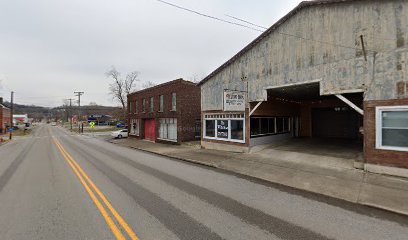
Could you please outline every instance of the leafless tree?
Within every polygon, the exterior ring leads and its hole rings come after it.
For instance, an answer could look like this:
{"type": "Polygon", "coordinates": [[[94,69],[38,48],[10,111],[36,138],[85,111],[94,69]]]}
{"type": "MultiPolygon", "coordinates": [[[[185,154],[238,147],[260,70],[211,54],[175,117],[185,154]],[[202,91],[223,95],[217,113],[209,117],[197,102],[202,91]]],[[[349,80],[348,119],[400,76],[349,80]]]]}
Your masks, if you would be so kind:
{"type": "Polygon", "coordinates": [[[156,86],[157,84],[151,81],[146,81],[148,82],[143,83],[142,88],[144,89],[156,86]]]}
{"type": "Polygon", "coordinates": [[[139,72],[135,71],[131,72],[126,75],[125,79],[122,78],[120,72],[119,73],[113,65],[110,70],[105,73],[106,77],[111,79],[112,81],[109,86],[109,89],[110,93],[113,97],[113,99],[116,99],[121,104],[124,112],[127,106],[127,95],[136,90],[136,82],[140,80],[138,78],[139,72]]]}
{"type": "Polygon", "coordinates": [[[192,82],[197,84],[198,83],[204,78],[202,76],[198,74],[195,74],[188,79],[188,80],[192,81],[192,82]]]}

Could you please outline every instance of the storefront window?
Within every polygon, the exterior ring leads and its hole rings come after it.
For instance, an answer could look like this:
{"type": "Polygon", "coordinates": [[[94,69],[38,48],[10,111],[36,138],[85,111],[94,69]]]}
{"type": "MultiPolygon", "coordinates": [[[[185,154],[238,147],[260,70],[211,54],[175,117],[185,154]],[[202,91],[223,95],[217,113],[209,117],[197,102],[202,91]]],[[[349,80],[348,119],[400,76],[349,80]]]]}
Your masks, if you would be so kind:
{"type": "Polygon", "coordinates": [[[281,134],[290,132],[290,121],[289,117],[252,117],[250,121],[251,137],[255,137],[271,135],[276,134],[281,134]]]}
{"type": "Polygon", "coordinates": [[[276,125],[277,133],[281,133],[285,131],[284,130],[283,118],[276,118],[276,125]]]}
{"type": "Polygon", "coordinates": [[[166,140],[177,141],[177,119],[175,118],[161,118],[159,121],[159,138],[162,139],[166,140]]]}
{"type": "Polygon", "coordinates": [[[260,118],[260,133],[263,134],[267,134],[269,133],[268,118],[260,118]]]}
{"type": "Polygon", "coordinates": [[[267,133],[271,134],[275,134],[276,132],[276,118],[268,118],[269,126],[269,132],[267,133]]]}
{"type": "Polygon", "coordinates": [[[206,114],[204,118],[204,128],[205,126],[204,133],[205,133],[204,138],[208,138],[218,140],[237,142],[241,142],[241,143],[245,142],[245,127],[244,114],[206,114]]]}
{"type": "Polygon", "coordinates": [[[229,125],[229,121],[227,120],[217,120],[217,138],[221,138],[228,139],[229,125]]]}
{"type": "Polygon", "coordinates": [[[215,137],[215,120],[205,120],[205,131],[206,129],[205,136],[208,137],[215,137]]]}
{"type": "Polygon", "coordinates": [[[244,138],[244,131],[243,120],[231,120],[231,139],[239,140],[243,140],[244,138]]]}
{"type": "Polygon", "coordinates": [[[378,107],[376,111],[376,147],[382,149],[399,150],[404,151],[408,151],[408,106],[402,106],[400,107],[378,107]]]}
{"type": "Polygon", "coordinates": [[[260,119],[258,118],[251,118],[250,121],[250,132],[251,136],[262,134],[260,132],[260,119]]]}

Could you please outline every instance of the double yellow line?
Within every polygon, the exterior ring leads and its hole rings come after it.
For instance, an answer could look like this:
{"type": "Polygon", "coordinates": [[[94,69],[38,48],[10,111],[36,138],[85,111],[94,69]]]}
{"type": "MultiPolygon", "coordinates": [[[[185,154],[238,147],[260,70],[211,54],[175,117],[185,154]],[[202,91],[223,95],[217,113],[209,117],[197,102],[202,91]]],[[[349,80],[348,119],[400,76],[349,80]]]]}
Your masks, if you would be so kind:
{"type": "Polygon", "coordinates": [[[120,225],[126,232],[132,240],[140,240],[133,231],[125,221],[120,215],[113,207],[100,190],[88,176],[79,165],[65,149],[57,139],[53,136],[53,141],[67,162],[73,170],[89,195],[93,202],[96,206],[104,218],[107,224],[116,238],[116,239],[121,240],[125,240],[126,238],[119,229],[108,213],[103,205],[97,197],[98,196],[109,210],[113,216],[120,225]],[[96,197],[95,192],[97,195],[96,197]]]}

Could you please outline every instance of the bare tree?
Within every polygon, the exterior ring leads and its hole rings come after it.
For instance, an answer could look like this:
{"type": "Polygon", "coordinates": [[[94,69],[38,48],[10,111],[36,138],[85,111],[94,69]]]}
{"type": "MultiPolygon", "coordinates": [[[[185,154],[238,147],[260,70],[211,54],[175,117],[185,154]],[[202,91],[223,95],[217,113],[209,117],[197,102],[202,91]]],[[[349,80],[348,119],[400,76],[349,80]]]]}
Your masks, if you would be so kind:
{"type": "Polygon", "coordinates": [[[106,77],[112,79],[112,81],[109,86],[109,89],[110,93],[113,97],[113,99],[115,99],[120,102],[124,111],[125,111],[127,104],[127,95],[129,94],[136,89],[136,82],[140,80],[138,78],[139,72],[135,71],[131,72],[126,75],[125,79],[122,78],[120,72],[119,73],[113,65],[110,70],[105,73],[106,77]]]}
{"type": "Polygon", "coordinates": [[[189,79],[191,82],[196,83],[196,84],[200,82],[203,78],[201,75],[197,74],[193,74],[189,79]]]}
{"type": "Polygon", "coordinates": [[[143,83],[142,88],[144,89],[156,86],[157,84],[151,81],[146,81],[148,82],[143,83]]]}

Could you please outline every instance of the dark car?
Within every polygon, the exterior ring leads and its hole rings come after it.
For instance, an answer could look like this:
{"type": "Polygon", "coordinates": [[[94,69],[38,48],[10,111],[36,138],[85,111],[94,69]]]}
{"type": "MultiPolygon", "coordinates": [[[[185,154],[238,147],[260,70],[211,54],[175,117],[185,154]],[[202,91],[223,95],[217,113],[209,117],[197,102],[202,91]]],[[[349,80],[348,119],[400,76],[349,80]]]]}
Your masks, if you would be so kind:
{"type": "Polygon", "coordinates": [[[125,124],[123,123],[119,123],[115,126],[118,128],[124,128],[125,126],[125,124]]]}

